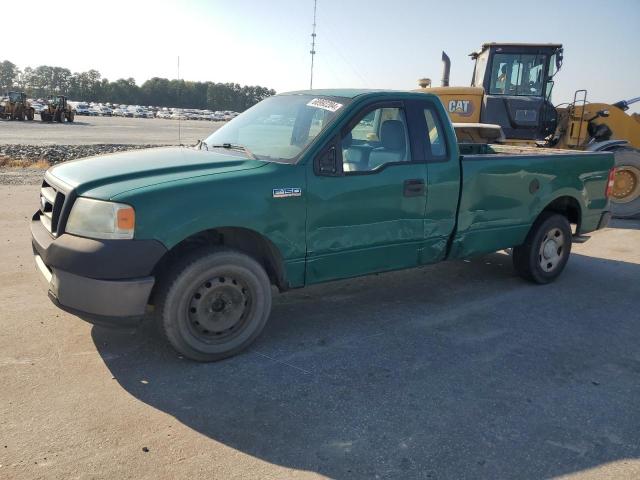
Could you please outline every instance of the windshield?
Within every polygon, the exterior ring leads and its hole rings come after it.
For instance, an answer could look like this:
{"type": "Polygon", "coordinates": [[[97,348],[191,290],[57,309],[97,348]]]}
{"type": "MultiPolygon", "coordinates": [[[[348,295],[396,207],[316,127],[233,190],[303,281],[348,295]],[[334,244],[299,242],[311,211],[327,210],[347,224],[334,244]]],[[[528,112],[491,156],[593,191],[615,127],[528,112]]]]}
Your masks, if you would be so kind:
{"type": "Polygon", "coordinates": [[[238,145],[246,148],[258,159],[293,163],[303,151],[334,119],[345,105],[351,101],[350,98],[318,96],[303,94],[292,94],[269,97],[238,116],[204,140],[209,147],[225,145],[238,145]]]}
{"type": "Polygon", "coordinates": [[[545,67],[546,59],[546,55],[520,54],[496,54],[492,63],[492,73],[490,89],[490,94],[501,95],[534,96],[542,96],[542,91],[544,80],[543,76],[545,67]]]}

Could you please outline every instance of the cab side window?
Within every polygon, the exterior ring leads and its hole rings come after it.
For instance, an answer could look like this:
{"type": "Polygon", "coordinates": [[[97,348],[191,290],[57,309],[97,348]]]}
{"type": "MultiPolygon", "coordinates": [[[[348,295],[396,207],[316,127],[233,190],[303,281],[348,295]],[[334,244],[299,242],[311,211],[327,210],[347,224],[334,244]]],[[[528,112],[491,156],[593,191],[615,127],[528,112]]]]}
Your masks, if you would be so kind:
{"type": "Polygon", "coordinates": [[[381,168],[386,164],[411,161],[407,124],[403,108],[379,108],[366,113],[358,122],[342,139],[343,170],[345,173],[374,171],[381,168]]]}
{"type": "Polygon", "coordinates": [[[441,123],[433,110],[425,107],[424,112],[426,127],[427,146],[430,147],[430,158],[433,160],[443,160],[447,159],[447,152],[444,133],[443,132],[441,123]]]}

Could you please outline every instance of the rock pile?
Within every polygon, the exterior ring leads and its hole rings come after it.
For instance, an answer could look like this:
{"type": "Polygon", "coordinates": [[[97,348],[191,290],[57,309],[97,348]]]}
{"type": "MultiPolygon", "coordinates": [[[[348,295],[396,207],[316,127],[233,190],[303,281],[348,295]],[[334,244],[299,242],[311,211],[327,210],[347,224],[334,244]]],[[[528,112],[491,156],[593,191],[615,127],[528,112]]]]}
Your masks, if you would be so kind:
{"type": "Polygon", "coordinates": [[[0,159],[4,158],[8,159],[25,161],[34,163],[43,160],[47,161],[51,165],[64,161],[96,155],[136,149],[140,149],[156,147],[161,145],[106,144],[70,145],[37,145],[9,144],[7,145],[0,145],[0,159]]]}

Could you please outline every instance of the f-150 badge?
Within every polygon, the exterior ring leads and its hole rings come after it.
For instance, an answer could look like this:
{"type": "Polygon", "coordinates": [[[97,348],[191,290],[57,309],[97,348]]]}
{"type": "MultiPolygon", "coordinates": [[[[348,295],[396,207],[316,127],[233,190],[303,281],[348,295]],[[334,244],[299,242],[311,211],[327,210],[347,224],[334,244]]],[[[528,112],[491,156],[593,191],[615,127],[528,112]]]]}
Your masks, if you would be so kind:
{"type": "Polygon", "coordinates": [[[301,196],[301,188],[297,187],[293,187],[289,188],[273,188],[273,198],[299,197],[301,196]]]}

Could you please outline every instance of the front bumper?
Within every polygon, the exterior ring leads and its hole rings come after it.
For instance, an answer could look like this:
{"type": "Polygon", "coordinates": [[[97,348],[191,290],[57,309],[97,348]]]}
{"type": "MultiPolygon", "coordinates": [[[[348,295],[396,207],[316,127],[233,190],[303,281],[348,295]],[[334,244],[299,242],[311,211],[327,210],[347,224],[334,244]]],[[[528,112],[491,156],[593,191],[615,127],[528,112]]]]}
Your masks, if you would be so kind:
{"type": "Polygon", "coordinates": [[[58,307],[94,324],[117,327],[129,328],[137,326],[144,315],[155,280],[151,274],[155,265],[167,250],[157,241],[111,240],[96,240],[64,234],[54,239],[35,215],[31,225],[32,241],[35,262],[47,285],[49,297],[58,307]]]}
{"type": "Polygon", "coordinates": [[[147,304],[154,282],[154,277],[116,281],[112,280],[107,281],[87,278],[57,269],[49,269],[38,254],[34,253],[35,261],[47,284],[49,297],[56,306],[91,323],[104,326],[124,328],[134,328],[138,326],[144,316],[147,304]]]}

